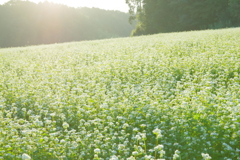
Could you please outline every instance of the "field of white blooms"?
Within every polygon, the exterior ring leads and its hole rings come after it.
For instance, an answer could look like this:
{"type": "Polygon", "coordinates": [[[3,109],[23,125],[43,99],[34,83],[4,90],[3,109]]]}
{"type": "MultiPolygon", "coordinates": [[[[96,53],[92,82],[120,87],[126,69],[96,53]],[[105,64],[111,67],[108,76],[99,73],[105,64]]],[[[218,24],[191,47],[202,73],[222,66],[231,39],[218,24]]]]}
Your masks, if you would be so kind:
{"type": "Polygon", "coordinates": [[[235,29],[215,30],[162,34],[130,38],[83,42],[78,42],[17,48],[0,49],[0,159],[9,160],[109,160],[206,160],[240,160],[240,27],[235,29]]]}

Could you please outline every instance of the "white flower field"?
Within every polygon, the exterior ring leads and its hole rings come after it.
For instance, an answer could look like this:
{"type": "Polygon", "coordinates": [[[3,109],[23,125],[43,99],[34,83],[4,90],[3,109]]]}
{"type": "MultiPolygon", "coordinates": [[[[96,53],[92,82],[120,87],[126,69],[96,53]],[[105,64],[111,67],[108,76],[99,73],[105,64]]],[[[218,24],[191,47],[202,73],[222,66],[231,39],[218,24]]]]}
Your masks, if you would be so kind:
{"type": "Polygon", "coordinates": [[[77,42],[60,44],[0,49],[0,159],[9,160],[93,160],[164,160],[240,160],[240,27],[231,29],[212,30],[176,33],[160,34],[155,35],[94,41],[77,42]]]}

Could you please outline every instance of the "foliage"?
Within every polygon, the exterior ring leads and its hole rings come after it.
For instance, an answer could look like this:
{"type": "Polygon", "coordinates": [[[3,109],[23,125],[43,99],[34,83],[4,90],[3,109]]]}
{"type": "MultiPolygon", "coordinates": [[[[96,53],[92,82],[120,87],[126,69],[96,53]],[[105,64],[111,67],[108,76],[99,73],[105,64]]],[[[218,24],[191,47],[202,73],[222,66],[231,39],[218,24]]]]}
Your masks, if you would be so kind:
{"type": "Polygon", "coordinates": [[[132,0],[126,0],[127,5],[128,4],[130,9],[129,12],[131,15],[131,20],[136,19],[140,25],[137,25],[135,31],[131,34],[135,35],[150,34],[164,32],[169,32],[184,31],[206,29],[211,29],[240,26],[240,19],[239,15],[240,9],[240,0],[204,0],[200,1],[188,0],[132,0]],[[144,26],[144,30],[137,28],[140,26],[144,26]]]}
{"type": "Polygon", "coordinates": [[[229,8],[230,12],[234,19],[235,20],[239,23],[240,23],[240,0],[229,0],[229,8]]]}
{"type": "Polygon", "coordinates": [[[0,159],[12,159],[17,160],[26,159],[83,159],[108,160],[125,159],[129,160],[140,159],[171,159],[178,160],[182,159],[209,160],[239,160],[240,144],[240,57],[240,28],[210,31],[186,32],[129,38],[38,46],[33,47],[0,49],[0,159]]]}
{"type": "Polygon", "coordinates": [[[108,11],[96,8],[73,8],[63,5],[51,3],[47,1],[36,4],[30,1],[12,0],[0,6],[0,47],[11,47],[31,45],[76,41],[88,40],[129,36],[134,27],[128,23],[128,14],[117,11],[108,11]]]}

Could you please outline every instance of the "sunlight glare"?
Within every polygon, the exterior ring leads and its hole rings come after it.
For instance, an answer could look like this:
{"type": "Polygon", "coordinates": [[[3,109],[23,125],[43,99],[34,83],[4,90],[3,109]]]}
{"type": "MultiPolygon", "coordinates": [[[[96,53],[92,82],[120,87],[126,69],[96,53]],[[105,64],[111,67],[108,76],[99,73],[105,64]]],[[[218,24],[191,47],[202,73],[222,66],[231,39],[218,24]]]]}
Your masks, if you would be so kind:
{"type": "MultiPolygon", "coordinates": [[[[91,7],[99,8],[107,10],[118,10],[124,12],[128,12],[128,6],[125,2],[125,0],[47,0],[50,2],[64,4],[73,7],[86,7],[93,8],[91,7]]],[[[29,0],[36,3],[46,1],[44,0],[29,0]]]]}

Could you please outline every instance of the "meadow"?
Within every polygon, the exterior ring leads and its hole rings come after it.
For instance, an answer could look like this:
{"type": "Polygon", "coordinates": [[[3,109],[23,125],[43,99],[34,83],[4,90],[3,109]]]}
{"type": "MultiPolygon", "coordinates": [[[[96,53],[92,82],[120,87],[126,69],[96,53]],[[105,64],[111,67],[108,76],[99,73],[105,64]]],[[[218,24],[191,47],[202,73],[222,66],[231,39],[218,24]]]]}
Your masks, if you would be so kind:
{"type": "Polygon", "coordinates": [[[0,159],[9,160],[59,160],[126,160],[224,160],[240,160],[240,27],[231,29],[211,30],[161,34],[128,38],[122,38],[94,41],[88,41],[14,48],[0,49],[0,159]]]}

